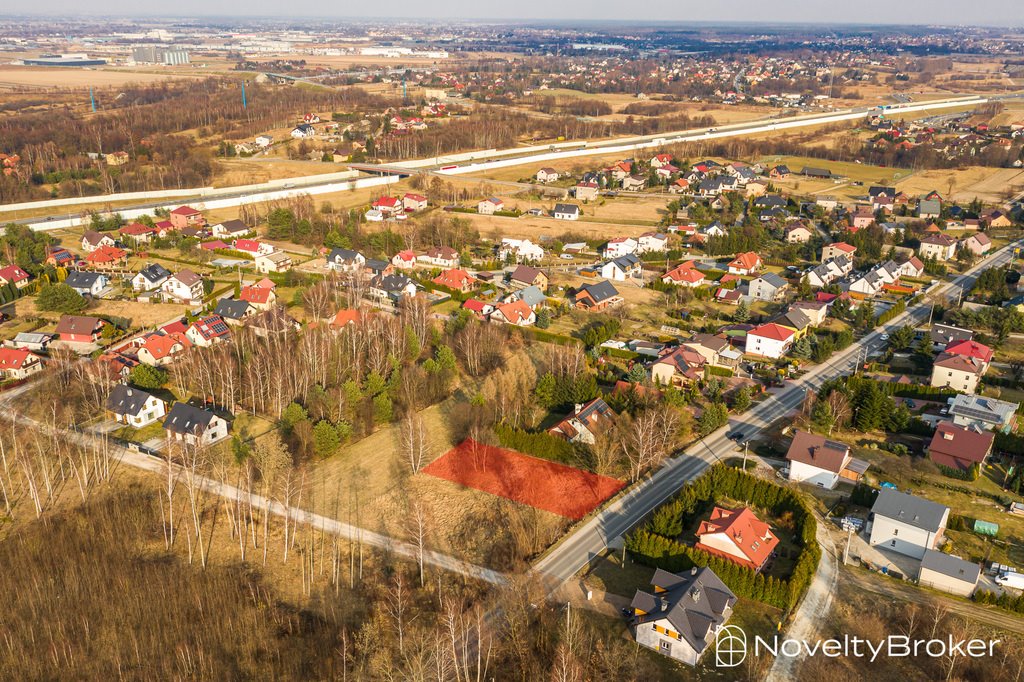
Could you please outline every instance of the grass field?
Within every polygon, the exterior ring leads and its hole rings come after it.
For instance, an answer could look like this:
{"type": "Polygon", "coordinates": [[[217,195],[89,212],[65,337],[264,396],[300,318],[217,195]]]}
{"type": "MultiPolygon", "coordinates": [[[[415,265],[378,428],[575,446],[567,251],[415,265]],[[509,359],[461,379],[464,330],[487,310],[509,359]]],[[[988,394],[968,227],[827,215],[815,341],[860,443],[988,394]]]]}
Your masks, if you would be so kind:
{"type": "MultiPolygon", "coordinates": [[[[307,503],[311,510],[400,538],[409,538],[408,509],[410,501],[415,500],[422,504],[433,530],[428,543],[431,548],[455,554],[475,562],[486,563],[491,556],[496,529],[487,525],[495,522],[506,529],[513,514],[517,523],[533,525],[545,545],[551,542],[568,522],[557,515],[502,500],[486,493],[462,487],[423,473],[412,474],[399,449],[399,431],[392,424],[353,444],[344,447],[334,455],[315,464],[309,473],[313,496],[307,503]]],[[[449,433],[446,412],[459,407],[452,401],[426,408],[422,413],[429,443],[427,462],[432,461],[455,445],[449,433]]],[[[506,571],[508,566],[494,566],[506,571]]]]}
{"type": "MultiPolygon", "coordinates": [[[[149,327],[180,317],[187,311],[188,306],[166,303],[156,303],[142,304],[132,301],[119,301],[98,299],[83,314],[87,315],[94,314],[130,318],[134,326],[149,327]]],[[[28,318],[37,317],[50,320],[55,323],[60,319],[61,314],[47,311],[41,311],[36,307],[34,295],[15,300],[15,316],[19,318],[28,318]]]]}
{"type": "Polygon", "coordinates": [[[72,89],[86,89],[90,87],[110,87],[168,81],[199,77],[205,77],[210,74],[181,72],[165,73],[156,73],[114,70],[58,67],[12,66],[0,66],[0,89],[22,88],[67,90],[72,89]]]}

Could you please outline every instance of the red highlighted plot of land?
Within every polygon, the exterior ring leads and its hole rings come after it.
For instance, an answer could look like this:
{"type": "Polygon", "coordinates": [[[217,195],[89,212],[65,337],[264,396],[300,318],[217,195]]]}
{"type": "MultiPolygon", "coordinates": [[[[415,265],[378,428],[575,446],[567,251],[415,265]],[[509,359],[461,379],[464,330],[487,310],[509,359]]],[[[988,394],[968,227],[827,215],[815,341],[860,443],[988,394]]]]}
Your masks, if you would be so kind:
{"type": "Polygon", "coordinates": [[[424,468],[425,473],[471,488],[499,496],[575,520],[580,519],[623,487],[623,482],[517,452],[490,446],[467,439],[424,468]]]}

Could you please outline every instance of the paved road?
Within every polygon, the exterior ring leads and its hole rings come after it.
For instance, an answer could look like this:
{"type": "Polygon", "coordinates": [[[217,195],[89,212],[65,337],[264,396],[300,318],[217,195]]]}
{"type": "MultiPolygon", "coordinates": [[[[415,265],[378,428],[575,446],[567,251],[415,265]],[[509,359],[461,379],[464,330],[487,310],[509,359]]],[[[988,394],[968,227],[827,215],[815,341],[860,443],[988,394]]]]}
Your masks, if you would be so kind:
{"type": "MultiPolygon", "coordinates": [[[[481,151],[479,161],[465,154],[450,156],[461,160],[449,161],[436,157],[380,165],[381,169],[401,170],[405,174],[427,171],[447,175],[455,175],[563,158],[569,158],[631,151],[689,141],[717,139],[767,133],[846,120],[857,120],[875,107],[864,106],[825,113],[782,118],[771,118],[706,128],[609,139],[572,141],[554,145],[545,151],[524,151],[520,148],[481,151]]],[[[265,199],[286,197],[313,190],[317,187],[338,184],[338,179],[329,182],[315,176],[301,176],[240,188],[225,188],[214,190],[218,200],[240,200],[257,195],[265,199]]],[[[1013,97],[1004,95],[987,96],[963,96],[929,102],[927,106],[919,103],[892,105],[886,115],[896,116],[926,108],[951,107],[1013,97]]],[[[46,216],[13,221],[32,225],[34,229],[50,229],[46,221],[57,221],[68,216],[68,210],[46,216]]],[[[134,206],[119,207],[119,211],[127,214],[132,211],[174,207],[181,203],[149,202],[134,206]]],[[[90,197],[90,203],[101,203],[108,200],[105,196],[90,197]]],[[[39,202],[40,207],[56,202],[39,202]]]]}
{"type": "MultiPolygon", "coordinates": [[[[827,363],[819,364],[798,380],[787,382],[785,388],[733,420],[730,423],[666,462],[663,467],[578,527],[535,563],[534,569],[554,588],[568,580],[604,552],[611,541],[629,531],[649,513],[712,464],[736,454],[735,445],[725,437],[727,432],[739,429],[748,440],[799,406],[808,390],[815,391],[827,380],[851,373],[861,359],[880,351],[886,343],[880,336],[906,324],[916,325],[928,316],[931,305],[922,302],[892,320],[884,327],[867,334],[842,352],[837,353],[827,363]]],[[[936,285],[931,293],[949,298],[961,287],[969,287],[981,270],[1004,264],[1012,258],[1013,244],[992,254],[952,282],[936,285]]]]}

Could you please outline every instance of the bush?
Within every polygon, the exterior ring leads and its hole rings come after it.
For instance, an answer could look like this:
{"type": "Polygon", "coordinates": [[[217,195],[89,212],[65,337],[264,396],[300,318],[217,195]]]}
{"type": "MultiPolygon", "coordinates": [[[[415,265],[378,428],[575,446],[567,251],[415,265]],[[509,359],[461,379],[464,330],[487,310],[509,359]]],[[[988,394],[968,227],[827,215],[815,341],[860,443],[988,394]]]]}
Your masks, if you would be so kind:
{"type": "Polygon", "coordinates": [[[154,367],[144,364],[139,364],[130,371],[129,378],[130,383],[142,389],[147,389],[152,390],[160,388],[167,382],[168,376],[168,372],[158,367],[154,367]]]}
{"type": "Polygon", "coordinates": [[[37,297],[37,305],[40,310],[50,311],[70,314],[79,312],[86,308],[88,304],[86,299],[68,285],[62,283],[43,287],[37,297]]]}
{"type": "Polygon", "coordinates": [[[575,463],[577,459],[575,449],[572,444],[563,439],[545,432],[529,432],[504,425],[499,425],[494,428],[500,444],[504,447],[545,459],[566,463],[575,463]]]}

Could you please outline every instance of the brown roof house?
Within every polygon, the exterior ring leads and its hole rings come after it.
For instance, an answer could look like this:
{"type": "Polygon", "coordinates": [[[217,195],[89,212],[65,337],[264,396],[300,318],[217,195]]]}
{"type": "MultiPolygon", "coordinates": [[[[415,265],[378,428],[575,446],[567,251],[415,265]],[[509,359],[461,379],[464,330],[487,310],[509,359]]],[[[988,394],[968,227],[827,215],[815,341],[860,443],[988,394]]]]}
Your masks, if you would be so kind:
{"type": "Polygon", "coordinates": [[[945,422],[939,424],[928,449],[929,458],[939,466],[967,473],[976,463],[980,467],[992,450],[995,434],[989,431],[980,431],[945,422]]]}
{"type": "Polygon", "coordinates": [[[822,436],[797,430],[786,457],[789,462],[789,481],[803,482],[827,489],[833,489],[842,478],[854,484],[859,481],[868,468],[868,463],[851,456],[849,446],[835,441],[828,440],[822,436]]]}

